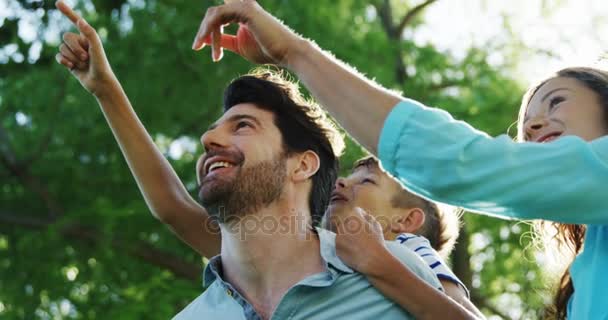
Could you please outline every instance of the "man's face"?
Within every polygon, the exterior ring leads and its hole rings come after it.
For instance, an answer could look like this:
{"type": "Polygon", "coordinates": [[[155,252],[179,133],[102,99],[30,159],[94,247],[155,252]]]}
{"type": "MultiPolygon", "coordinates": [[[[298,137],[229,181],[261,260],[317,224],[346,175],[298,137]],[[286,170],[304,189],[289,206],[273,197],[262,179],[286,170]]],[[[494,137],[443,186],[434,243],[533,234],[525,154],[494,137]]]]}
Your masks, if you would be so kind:
{"type": "Polygon", "coordinates": [[[282,151],[282,142],[280,132],[274,123],[273,113],[259,108],[252,104],[244,104],[236,105],[227,111],[200,139],[207,153],[202,155],[197,162],[197,177],[200,185],[199,198],[203,206],[222,223],[230,219],[252,213],[261,208],[268,205],[280,197],[285,179],[286,173],[285,163],[286,159],[282,151]]]}
{"type": "Polygon", "coordinates": [[[342,208],[347,204],[364,209],[369,214],[375,217],[381,224],[386,234],[390,220],[394,217],[398,209],[394,208],[391,202],[399,187],[397,183],[377,168],[363,165],[357,168],[347,177],[338,179],[325,217],[327,222],[329,217],[338,218],[337,214],[340,214],[342,208]]]}

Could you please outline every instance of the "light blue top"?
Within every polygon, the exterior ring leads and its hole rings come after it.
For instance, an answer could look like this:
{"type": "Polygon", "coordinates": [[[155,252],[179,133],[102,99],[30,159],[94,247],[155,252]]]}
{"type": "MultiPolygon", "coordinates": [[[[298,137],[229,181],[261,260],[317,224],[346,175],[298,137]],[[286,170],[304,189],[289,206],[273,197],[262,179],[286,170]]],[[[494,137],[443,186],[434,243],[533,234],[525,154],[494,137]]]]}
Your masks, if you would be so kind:
{"type": "MultiPolygon", "coordinates": [[[[353,271],[338,258],[335,251],[335,233],[317,228],[320,242],[320,255],[326,263],[326,271],[305,278],[292,286],[281,300],[270,319],[306,320],[313,319],[323,320],[344,319],[414,319],[410,314],[386,298],[369,283],[364,275],[353,271]]],[[[249,302],[221,277],[221,260],[219,255],[211,259],[204,272],[206,291],[173,318],[178,320],[203,319],[248,319],[261,319],[249,302]]],[[[410,270],[434,287],[440,289],[441,285],[431,270],[417,254],[396,242],[386,242],[387,246],[393,255],[406,264],[410,270]]]]}
{"type": "Polygon", "coordinates": [[[505,135],[493,138],[461,121],[456,121],[445,111],[426,107],[412,100],[404,100],[395,106],[385,121],[380,137],[378,149],[379,157],[384,168],[410,190],[429,199],[500,217],[524,219],[541,219],[574,224],[586,224],[588,228],[584,250],[576,259],[571,269],[575,292],[569,303],[569,319],[608,319],[608,277],[604,274],[608,263],[608,136],[588,142],[573,136],[566,136],[547,144],[533,143],[517,143],[505,135]]]}

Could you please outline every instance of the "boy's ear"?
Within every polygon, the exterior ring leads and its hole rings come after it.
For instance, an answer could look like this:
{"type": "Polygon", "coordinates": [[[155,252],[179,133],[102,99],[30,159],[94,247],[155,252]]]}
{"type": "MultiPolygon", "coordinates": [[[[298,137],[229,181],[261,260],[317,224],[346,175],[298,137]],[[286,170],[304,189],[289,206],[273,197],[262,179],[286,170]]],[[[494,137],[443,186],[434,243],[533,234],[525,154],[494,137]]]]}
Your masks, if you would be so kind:
{"type": "Polygon", "coordinates": [[[391,222],[390,228],[392,232],[396,234],[403,233],[410,233],[415,234],[421,229],[424,224],[425,220],[425,214],[423,210],[419,208],[410,208],[408,209],[401,209],[402,214],[396,220],[391,222]]]}
{"type": "Polygon", "coordinates": [[[304,181],[308,179],[312,176],[319,170],[320,164],[320,160],[318,156],[315,152],[309,150],[305,152],[294,157],[294,164],[292,174],[292,179],[297,182],[304,181]]]}

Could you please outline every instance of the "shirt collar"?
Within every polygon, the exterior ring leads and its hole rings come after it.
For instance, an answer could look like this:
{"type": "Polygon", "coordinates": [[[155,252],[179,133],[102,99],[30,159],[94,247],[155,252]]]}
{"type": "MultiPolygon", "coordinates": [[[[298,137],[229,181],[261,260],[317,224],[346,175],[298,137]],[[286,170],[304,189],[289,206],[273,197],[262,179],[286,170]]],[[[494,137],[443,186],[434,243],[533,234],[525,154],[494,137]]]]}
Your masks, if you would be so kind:
{"type": "MultiPolygon", "coordinates": [[[[333,232],[322,228],[316,227],[316,230],[319,238],[320,248],[320,255],[327,265],[345,273],[354,273],[354,270],[349,267],[337,256],[335,242],[336,234],[333,232]]],[[[221,276],[222,274],[222,264],[220,255],[217,255],[210,259],[204,271],[203,278],[203,285],[205,288],[209,286],[217,279],[223,280],[221,276]]]]}
{"type": "Polygon", "coordinates": [[[206,266],[204,270],[203,277],[203,288],[207,288],[218,278],[222,281],[221,272],[222,274],[221,259],[221,255],[217,255],[210,259],[206,266]]]}
{"type": "Polygon", "coordinates": [[[343,272],[348,273],[353,273],[354,271],[343,262],[337,255],[335,242],[336,234],[331,231],[317,227],[316,229],[319,237],[320,243],[320,251],[322,259],[327,263],[337,269],[343,272]]]}

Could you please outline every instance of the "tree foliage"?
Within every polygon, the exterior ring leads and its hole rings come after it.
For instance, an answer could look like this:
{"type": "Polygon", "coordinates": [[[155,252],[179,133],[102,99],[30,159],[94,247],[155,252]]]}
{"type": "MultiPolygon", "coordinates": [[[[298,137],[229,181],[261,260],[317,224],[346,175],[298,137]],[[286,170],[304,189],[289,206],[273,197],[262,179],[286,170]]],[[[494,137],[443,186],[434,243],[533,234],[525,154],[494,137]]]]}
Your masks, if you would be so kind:
{"type": "MultiPolygon", "coordinates": [[[[56,318],[101,319],[169,318],[200,294],[203,260],[151,216],[96,103],[54,59],[62,32],[70,28],[49,1],[8,0],[8,11],[0,17],[0,317],[6,319],[56,318]]],[[[262,4],[286,23],[380,83],[430,105],[437,106],[491,134],[503,134],[515,119],[523,88],[509,75],[510,65],[490,65],[487,59],[494,47],[471,48],[463,59],[437,49],[432,44],[420,45],[403,35],[406,29],[410,35],[424,22],[424,9],[435,1],[378,0],[374,1],[342,0],[320,2],[269,0],[262,4]]],[[[189,48],[206,7],[217,3],[210,1],[85,0],[76,6],[101,35],[111,64],[144,124],[192,193],[195,188],[194,163],[201,150],[197,140],[210,123],[220,116],[221,92],[230,80],[254,67],[229,52],[221,63],[212,64],[208,51],[194,52],[189,48]]],[[[473,300],[487,313],[511,318],[536,317],[543,303],[544,280],[529,251],[524,250],[527,241],[519,241],[529,226],[476,215],[466,215],[463,236],[453,259],[455,271],[471,286],[473,300]]],[[[342,167],[345,174],[354,160],[364,154],[355,142],[349,140],[342,167]]]]}

